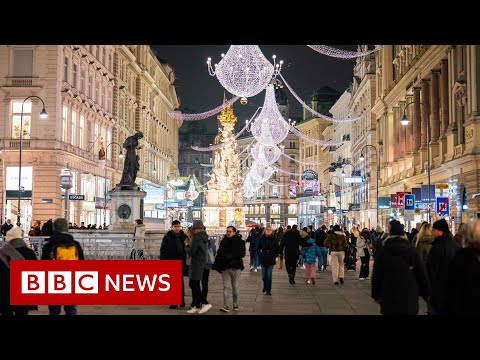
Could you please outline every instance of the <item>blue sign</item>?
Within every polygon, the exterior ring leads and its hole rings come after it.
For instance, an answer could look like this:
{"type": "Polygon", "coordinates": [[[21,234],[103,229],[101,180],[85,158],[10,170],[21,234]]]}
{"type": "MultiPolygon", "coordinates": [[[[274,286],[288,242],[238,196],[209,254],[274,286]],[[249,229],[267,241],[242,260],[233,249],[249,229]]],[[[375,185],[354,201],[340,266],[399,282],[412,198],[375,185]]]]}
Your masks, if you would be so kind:
{"type": "Polygon", "coordinates": [[[415,210],[415,195],[413,194],[405,194],[404,197],[404,210],[415,210]]]}
{"type": "Polygon", "coordinates": [[[430,185],[430,196],[429,198],[428,189],[428,185],[421,185],[421,202],[433,202],[435,198],[435,185],[430,185]]]}
{"type": "Polygon", "coordinates": [[[378,208],[381,209],[390,209],[390,197],[379,197],[378,200],[378,208]]]}
{"type": "Polygon", "coordinates": [[[437,197],[436,200],[436,212],[441,216],[448,216],[449,214],[449,198],[447,197],[437,197]]]}

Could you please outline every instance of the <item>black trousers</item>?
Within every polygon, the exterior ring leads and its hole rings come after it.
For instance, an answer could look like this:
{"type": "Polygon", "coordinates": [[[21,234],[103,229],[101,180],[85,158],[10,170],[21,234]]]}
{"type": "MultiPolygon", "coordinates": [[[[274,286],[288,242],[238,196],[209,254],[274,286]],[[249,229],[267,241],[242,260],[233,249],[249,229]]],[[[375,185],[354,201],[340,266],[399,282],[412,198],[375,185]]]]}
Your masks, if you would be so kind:
{"type": "Polygon", "coordinates": [[[201,295],[200,280],[189,280],[189,287],[191,288],[192,292],[192,307],[200,308],[201,306],[201,295]]]}
{"type": "Polygon", "coordinates": [[[297,262],[298,259],[292,259],[288,258],[290,259],[285,259],[285,266],[288,274],[290,278],[291,278],[294,280],[296,272],[297,262]]]}
{"type": "Polygon", "coordinates": [[[367,249],[363,249],[364,251],[364,256],[362,256],[360,257],[361,263],[360,273],[359,278],[365,278],[369,276],[369,266],[370,254],[368,250],[367,249]]]}
{"type": "Polygon", "coordinates": [[[201,284],[201,304],[208,304],[207,298],[208,292],[208,285],[209,279],[210,269],[204,269],[201,284]]]}

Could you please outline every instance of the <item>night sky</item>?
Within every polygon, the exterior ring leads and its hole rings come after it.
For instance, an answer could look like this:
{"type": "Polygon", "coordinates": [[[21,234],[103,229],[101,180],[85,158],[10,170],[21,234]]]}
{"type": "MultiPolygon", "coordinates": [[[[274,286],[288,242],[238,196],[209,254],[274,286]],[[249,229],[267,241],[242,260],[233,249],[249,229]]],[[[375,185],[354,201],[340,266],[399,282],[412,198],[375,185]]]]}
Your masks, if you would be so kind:
{"type": "MultiPolygon", "coordinates": [[[[168,62],[173,67],[176,77],[175,83],[180,102],[181,110],[189,108],[189,112],[203,112],[220,105],[223,99],[224,89],[215,77],[211,77],[208,73],[206,61],[208,57],[212,57],[212,63],[218,63],[221,59],[220,54],[228,51],[230,45],[152,45],[158,56],[168,62]]],[[[320,54],[304,45],[259,45],[266,58],[272,61],[272,54],[277,55],[277,61],[284,60],[282,74],[292,87],[303,99],[312,94],[314,90],[327,85],[343,93],[352,80],[354,60],[346,60],[334,58],[320,54]]],[[[258,106],[262,106],[265,92],[261,92],[258,96],[248,99],[248,105],[241,105],[238,100],[234,106],[235,113],[241,123],[252,116],[258,106]]],[[[302,107],[285,87],[286,92],[290,102],[290,116],[302,116],[302,107]]],[[[205,120],[210,131],[216,130],[217,122],[215,117],[205,120]]],[[[356,50],[356,45],[339,45],[335,47],[347,50],[356,50]]],[[[233,95],[227,94],[229,98],[233,95]]]]}

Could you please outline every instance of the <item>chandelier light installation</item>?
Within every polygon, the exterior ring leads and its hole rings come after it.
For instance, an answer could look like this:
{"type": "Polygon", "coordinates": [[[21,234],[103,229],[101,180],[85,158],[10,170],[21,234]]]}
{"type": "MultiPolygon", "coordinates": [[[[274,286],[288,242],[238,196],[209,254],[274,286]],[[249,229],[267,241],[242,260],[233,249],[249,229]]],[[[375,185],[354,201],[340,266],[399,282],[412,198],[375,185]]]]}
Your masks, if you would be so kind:
{"type": "Polygon", "coordinates": [[[290,125],[285,120],[279,111],[276,101],[274,91],[274,87],[272,84],[267,87],[264,104],[260,113],[256,118],[254,122],[251,126],[251,131],[256,140],[263,145],[272,146],[279,144],[286,138],[290,129],[290,125]]]}
{"type": "Polygon", "coordinates": [[[379,50],[384,47],[381,45],[377,45],[374,49],[365,51],[348,51],[340,49],[325,45],[306,45],[316,51],[324,55],[337,58],[344,59],[351,59],[359,57],[365,56],[379,50]]]}
{"type": "Polygon", "coordinates": [[[273,65],[267,60],[257,45],[231,45],[226,54],[222,54],[222,60],[212,68],[211,58],[208,58],[207,62],[209,74],[216,77],[224,88],[231,93],[242,98],[241,103],[246,105],[246,98],[254,96],[267,87],[271,80],[273,75],[281,70],[282,60],[279,64],[275,64],[275,55],[273,65]]]}
{"type": "Polygon", "coordinates": [[[193,114],[184,114],[179,111],[168,112],[168,115],[177,120],[190,121],[195,121],[205,119],[221,112],[224,108],[229,106],[236,102],[240,97],[233,97],[233,98],[225,102],[221,105],[213,109],[206,112],[193,114]]]}
{"type": "Polygon", "coordinates": [[[269,165],[275,163],[280,157],[282,153],[280,149],[276,146],[266,146],[257,142],[251,149],[251,154],[254,160],[256,160],[262,164],[269,165]]]}

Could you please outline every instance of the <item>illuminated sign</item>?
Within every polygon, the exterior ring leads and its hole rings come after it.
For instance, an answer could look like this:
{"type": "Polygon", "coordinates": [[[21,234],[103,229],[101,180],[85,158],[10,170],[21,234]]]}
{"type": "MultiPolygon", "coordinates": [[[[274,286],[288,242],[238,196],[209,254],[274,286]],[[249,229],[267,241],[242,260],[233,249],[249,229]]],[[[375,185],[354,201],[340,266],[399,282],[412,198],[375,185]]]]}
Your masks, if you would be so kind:
{"type": "Polygon", "coordinates": [[[318,174],[314,171],[310,169],[306,169],[302,174],[301,179],[304,180],[318,180],[318,174]]]}
{"type": "Polygon", "coordinates": [[[363,183],[363,178],[360,176],[353,176],[351,177],[345,177],[344,180],[345,183],[363,183]]]}
{"type": "MultiPolygon", "coordinates": [[[[19,177],[18,179],[19,171],[19,167],[12,167],[8,166],[6,169],[6,190],[14,190],[19,191],[19,177]]],[[[21,173],[21,186],[23,187],[22,191],[32,191],[33,175],[33,167],[29,166],[22,166],[21,173]]]]}

